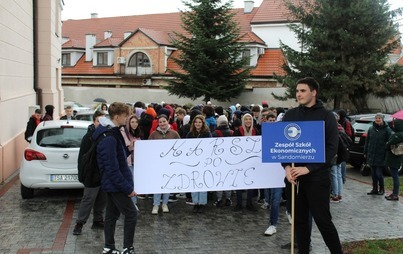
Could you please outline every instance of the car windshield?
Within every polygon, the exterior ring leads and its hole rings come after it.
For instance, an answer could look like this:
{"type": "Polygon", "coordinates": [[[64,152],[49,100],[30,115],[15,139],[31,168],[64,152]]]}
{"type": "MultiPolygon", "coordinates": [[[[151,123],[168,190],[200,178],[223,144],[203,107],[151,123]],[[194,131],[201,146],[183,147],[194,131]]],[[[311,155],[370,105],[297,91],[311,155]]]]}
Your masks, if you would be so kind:
{"type": "Polygon", "coordinates": [[[36,141],[39,146],[44,147],[69,148],[79,148],[81,143],[82,138],[86,133],[88,129],[80,128],[53,128],[51,129],[45,129],[38,131],[36,141]]]}

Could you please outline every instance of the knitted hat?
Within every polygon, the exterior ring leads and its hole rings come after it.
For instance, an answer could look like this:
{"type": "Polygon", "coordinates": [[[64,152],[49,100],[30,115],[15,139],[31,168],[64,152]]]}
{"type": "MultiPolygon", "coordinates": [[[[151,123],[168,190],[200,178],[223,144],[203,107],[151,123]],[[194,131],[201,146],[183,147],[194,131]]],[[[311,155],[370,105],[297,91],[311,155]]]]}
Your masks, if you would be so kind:
{"type": "Polygon", "coordinates": [[[379,117],[383,119],[384,119],[384,117],[383,113],[376,113],[375,118],[379,117]]]}
{"type": "Polygon", "coordinates": [[[228,121],[226,116],[224,115],[220,115],[217,120],[217,126],[228,125],[228,121]]]}
{"type": "Polygon", "coordinates": [[[156,118],[157,114],[155,110],[151,107],[148,107],[145,112],[147,114],[153,117],[154,118],[156,118]]]}

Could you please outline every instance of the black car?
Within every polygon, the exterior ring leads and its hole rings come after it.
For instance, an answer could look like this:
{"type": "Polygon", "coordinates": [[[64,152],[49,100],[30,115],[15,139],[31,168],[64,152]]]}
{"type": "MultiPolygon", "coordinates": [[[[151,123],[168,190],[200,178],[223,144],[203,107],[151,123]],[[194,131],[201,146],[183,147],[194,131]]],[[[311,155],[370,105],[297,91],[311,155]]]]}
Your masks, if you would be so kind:
{"type": "MultiPolygon", "coordinates": [[[[368,130],[373,123],[375,118],[375,114],[365,114],[358,117],[353,117],[354,121],[352,126],[354,130],[354,137],[353,144],[350,149],[349,164],[356,168],[360,168],[363,175],[369,175],[370,173],[367,168],[361,167],[366,160],[363,154],[365,142],[367,135],[368,130]]],[[[391,125],[393,119],[391,115],[385,114],[384,121],[390,125],[391,125]]],[[[390,175],[390,171],[387,167],[384,172],[385,175],[390,175]]],[[[403,174],[402,166],[401,166],[398,173],[403,174]]]]}

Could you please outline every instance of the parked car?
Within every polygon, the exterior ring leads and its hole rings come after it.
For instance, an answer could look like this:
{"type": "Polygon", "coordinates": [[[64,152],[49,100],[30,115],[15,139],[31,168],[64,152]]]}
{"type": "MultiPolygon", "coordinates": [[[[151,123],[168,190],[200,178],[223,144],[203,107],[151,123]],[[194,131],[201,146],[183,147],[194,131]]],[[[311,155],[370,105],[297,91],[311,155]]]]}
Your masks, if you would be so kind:
{"type": "MultiPolygon", "coordinates": [[[[352,147],[350,148],[349,161],[350,165],[356,168],[360,168],[363,175],[369,175],[368,168],[362,166],[366,160],[364,157],[363,153],[368,130],[373,123],[376,114],[367,114],[363,115],[360,115],[360,117],[353,117],[355,122],[352,126],[354,130],[354,138],[352,147]]],[[[390,125],[392,124],[393,118],[390,114],[385,114],[384,121],[390,125]]],[[[384,172],[385,175],[390,175],[390,171],[387,167],[384,172]]],[[[399,170],[399,173],[402,174],[403,173],[402,166],[399,170]]]]}
{"type": "MultiPolygon", "coordinates": [[[[93,122],[93,115],[95,111],[96,110],[85,110],[83,111],[79,111],[75,116],[77,121],[78,120],[85,121],[89,121],[93,122]]],[[[105,117],[109,118],[109,116],[108,112],[104,112],[106,113],[105,117]]]]}
{"type": "Polygon", "coordinates": [[[54,121],[45,121],[40,123],[33,134],[32,141],[24,151],[20,169],[21,195],[23,199],[32,198],[34,195],[34,190],[47,188],[52,189],[60,189],[83,188],[83,186],[78,180],[77,162],[79,150],[82,138],[86,133],[90,122],[84,121],[76,121],[56,120],[54,121]]]}

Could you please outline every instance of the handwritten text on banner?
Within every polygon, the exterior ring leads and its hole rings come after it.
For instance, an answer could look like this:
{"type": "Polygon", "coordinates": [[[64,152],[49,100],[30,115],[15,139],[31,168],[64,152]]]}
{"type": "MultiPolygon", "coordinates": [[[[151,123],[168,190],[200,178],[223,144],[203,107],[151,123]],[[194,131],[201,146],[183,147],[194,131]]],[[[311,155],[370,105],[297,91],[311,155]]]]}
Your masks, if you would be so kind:
{"type": "Polygon", "coordinates": [[[163,193],[173,193],[207,191],[267,188],[284,187],[284,171],[279,163],[262,163],[262,151],[261,136],[254,136],[250,137],[235,137],[192,139],[158,140],[141,140],[135,142],[135,173],[134,179],[135,191],[140,194],[163,193]]]}

